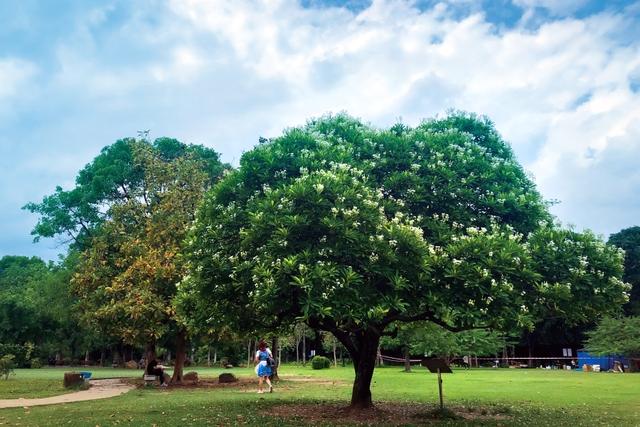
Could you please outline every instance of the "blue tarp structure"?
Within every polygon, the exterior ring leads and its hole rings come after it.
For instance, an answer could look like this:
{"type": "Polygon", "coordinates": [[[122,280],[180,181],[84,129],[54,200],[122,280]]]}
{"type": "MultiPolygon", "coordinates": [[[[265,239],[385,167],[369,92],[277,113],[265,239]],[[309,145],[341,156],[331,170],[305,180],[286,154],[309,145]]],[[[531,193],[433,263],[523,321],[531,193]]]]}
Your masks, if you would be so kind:
{"type": "Polygon", "coordinates": [[[89,380],[91,378],[92,374],[91,372],[85,371],[80,371],[79,373],[81,377],[85,380],[89,380]]]}
{"type": "Polygon", "coordinates": [[[600,370],[605,372],[613,368],[615,361],[620,361],[624,366],[629,366],[629,361],[625,358],[621,356],[614,355],[598,356],[592,355],[585,351],[578,351],[578,367],[581,368],[584,364],[591,365],[600,365],[600,370]]]}

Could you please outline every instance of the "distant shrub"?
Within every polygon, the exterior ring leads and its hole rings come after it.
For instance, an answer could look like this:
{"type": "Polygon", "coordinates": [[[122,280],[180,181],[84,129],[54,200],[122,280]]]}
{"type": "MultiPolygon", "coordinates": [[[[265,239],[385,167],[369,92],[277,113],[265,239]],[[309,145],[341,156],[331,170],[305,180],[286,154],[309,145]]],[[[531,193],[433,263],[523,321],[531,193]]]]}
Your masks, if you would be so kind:
{"type": "Polygon", "coordinates": [[[24,345],[14,344],[4,344],[0,343],[0,358],[6,355],[12,355],[14,358],[14,363],[17,368],[30,366],[30,360],[35,352],[35,346],[30,343],[24,345]]]}
{"type": "Polygon", "coordinates": [[[38,369],[42,367],[42,363],[40,359],[36,358],[30,360],[30,367],[33,369],[38,369]]]}
{"type": "Polygon", "coordinates": [[[314,356],[311,360],[312,368],[318,370],[316,369],[321,369],[330,368],[331,364],[331,361],[327,358],[323,356],[314,356]]]}
{"type": "Polygon", "coordinates": [[[11,354],[6,354],[0,358],[0,377],[4,376],[4,380],[8,380],[9,375],[15,373],[13,372],[15,365],[15,361],[14,363],[15,356],[11,354]]]}

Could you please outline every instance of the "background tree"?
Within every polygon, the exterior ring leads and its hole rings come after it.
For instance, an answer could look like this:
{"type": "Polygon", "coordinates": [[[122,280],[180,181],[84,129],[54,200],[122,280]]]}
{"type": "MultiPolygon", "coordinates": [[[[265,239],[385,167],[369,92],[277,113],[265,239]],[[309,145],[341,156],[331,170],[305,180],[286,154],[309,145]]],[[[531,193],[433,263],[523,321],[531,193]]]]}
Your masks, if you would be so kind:
{"type": "Polygon", "coordinates": [[[549,317],[538,321],[532,329],[525,329],[520,331],[520,340],[519,345],[527,349],[527,353],[529,358],[528,363],[530,367],[534,367],[534,356],[544,356],[545,349],[554,348],[578,348],[582,347],[585,337],[585,333],[590,327],[592,329],[598,319],[585,323],[571,324],[561,317],[549,317]]]}
{"type": "Polygon", "coordinates": [[[458,332],[452,332],[431,322],[415,322],[396,325],[397,333],[392,337],[383,337],[380,344],[383,349],[401,351],[405,360],[404,365],[406,373],[411,371],[411,355],[430,356],[435,356],[448,359],[450,364],[455,357],[461,358],[465,355],[473,356],[492,355],[500,351],[508,344],[504,335],[494,331],[480,330],[470,330],[458,332]]]}
{"type": "MultiPolygon", "coordinates": [[[[563,277],[553,278],[553,270],[540,270],[538,249],[545,239],[557,236],[543,200],[489,120],[456,112],[447,118],[427,121],[414,129],[399,124],[387,130],[373,129],[345,115],[321,118],[271,141],[265,141],[242,157],[239,169],[214,186],[201,207],[190,240],[191,279],[180,290],[205,304],[211,318],[223,318],[240,328],[258,323],[275,328],[302,318],[310,327],[331,332],[346,347],[354,363],[355,376],[351,405],[365,408],[372,404],[370,388],[379,341],[393,323],[427,320],[454,331],[485,326],[501,330],[531,326],[539,314],[564,316],[576,320],[584,317],[581,313],[605,312],[620,307],[626,287],[615,274],[616,267],[598,269],[596,276],[582,280],[576,288],[563,277]]],[[[609,253],[602,260],[621,264],[617,251],[609,253]]],[[[570,266],[580,261],[564,260],[570,266]]]]}
{"type": "Polygon", "coordinates": [[[625,277],[621,272],[622,265],[618,261],[622,256],[621,252],[614,247],[603,243],[592,232],[578,233],[569,229],[562,229],[558,227],[543,227],[530,241],[531,248],[538,270],[548,279],[538,285],[545,303],[537,308],[535,327],[524,329],[521,342],[529,348],[529,357],[534,356],[534,346],[556,346],[569,347],[580,346],[585,337],[585,332],[595,326],[600,317],[601,310],[596,306],[582,310],[576,310],[571,307],[575,294],[579,292],[582,298],[596,298],[601,299],[600,307],[605,300],[600,298],[597,283],[604,277],[625,277]]]}
{"type": "Polygon", "coordinates": [[[185,145],[174,139],[159,138],[152,143],[146,140],[123,139],[106,148],[78,174],[75,188],[68,191],[57,188],[55,194],[45,197],[40,204],[30,203],[25,208],[40,215],[40,219],[33,232],[36,238],[62,236],[71,240],[71,250],[80,254],[74,277],[75,291],[79,294],[85,321],[97,334],[117,336],[129,344],[147,345],[147,361],[155,356],[155,341],[165,334],[172,335],[177,347],[177,357],[174,378],[180,381],[185,354],[185,330],[175,321],[172,300],[178,281],[182,279],[181,245],[203,193],[226,169],[215,151],[199,146],[185,145]]]}
{"type": "Polygon", "coordinates": [[[602,355],[610,355],[612,354],[625,356],[631,359],[631,369],[637,371],[640,366],[640,317],[609,318],[602,319],[602,320],[595,329],[587,333],[588,337],[585,347],[591,353],[602,355]]]}
{"type": "Polygon", "coordinates": [[[38,285],[49,273],[49,268],[41,259],[34,257],[30,258],[19,256],[5,256],[0,261],[0,343],[6,344],[10,343],[23,344],[29,341],[34,342],[38,337],[43,335],[44,329],[49,322],[40,311],[41,307],[38,300],[38,285]]]}
{"type": "Polygon", "coordinates": [[[624,271],[623,280],[632,285],[629,302],[625,307],[625,311],[627,315],[640,315],[640,226],[635,226],[623,230],[610,236],[608,243],[625,250],[624,271]]]}
{"type": "MultiPolygon", "coordinates": [[[[109,326],[112,332],[130,344],[152,344],[167,334],[174,340],[176,357],[172,381],[180,383],[186,355],[187,335],[186,327],[177,321],[172,300],[176,292],[176,285],[185,275],[181,258],[182,246],[187,230],[193,221],[196,208],[210,182],[201,160],[191,155],[166,159],[161,151],[143,141],[137,141],[134,146],[132,162],[135,170],[141,171],[139,187],[128,188],[126,199],[111,206],[109,215],[94,232],[90,245],[84,252],[73,280],[89,321],[109,326]]],[[[150,345],[148,359],[154,357],[150,345]]]]}
{"type": "Polygon", "coordinates": [[[35,257],[30,258],[21,256],[5,256],[0,261],[0,355],[12,352],[16,357],[15,362],[22,367],[32,363],[37,364],[41,359],[71,357],[75,356],[81,347],[81,343],[87,339],[88,331],[78,326],[78,313],[76,309],[77,298],[72,294],[69,283],[71,272],[71,259],[58,263],[46,263],[35,257]]]}
{"type": "Polygon", "coordinates": [[[76,186],[70,190],[64,190],[59,185],[53,194],[44,197],[40,203],[30,202],[23,208],[39,215],[39,220],[32,232],[35,242],[41,238],[59,237],[66,243],[71,243],[73,247],[81,250],[90,244],[90,240],[101,223],[110,218],[112,205],[125,204],[144,194],[145,174],[142,164],[134,160],[134,151],[142,145],[149,145],[162,160],[170,162],[179,158],[190,157],[198,159],[211,185],[229,167],[219,161],[219,154],[213,150],[199,145],[188,145],[171,138],[159,138],[151,143],[145,139],[139,140],[126,137],[102,149],[100,154],[80,171],[76,179],[76,186]]]}

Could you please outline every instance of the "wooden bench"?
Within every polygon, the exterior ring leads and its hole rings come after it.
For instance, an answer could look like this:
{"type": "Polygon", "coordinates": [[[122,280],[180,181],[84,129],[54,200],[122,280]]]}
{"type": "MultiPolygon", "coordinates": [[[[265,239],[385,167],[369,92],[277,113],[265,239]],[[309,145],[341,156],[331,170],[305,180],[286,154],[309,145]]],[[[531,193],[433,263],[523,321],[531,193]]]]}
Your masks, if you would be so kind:
{"type": "Polygon", "coordinates": [[[143,377],[143,378],[145,385],[146,386],[151,385],[155,382],[159,380],[158,376],[145,374],[143,377]]]}

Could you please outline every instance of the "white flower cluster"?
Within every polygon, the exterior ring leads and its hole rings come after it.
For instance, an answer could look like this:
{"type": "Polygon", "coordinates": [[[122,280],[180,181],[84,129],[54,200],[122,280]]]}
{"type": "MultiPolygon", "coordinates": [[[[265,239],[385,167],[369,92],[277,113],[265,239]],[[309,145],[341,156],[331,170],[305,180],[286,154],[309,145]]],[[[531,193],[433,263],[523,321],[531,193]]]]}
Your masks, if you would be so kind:
{"type": "Polygon", "coordinates": [[[344,216],[348,218],[357,216],[359,212],[359,210],[357,206],[353,206],[352,208],[348,209],[342,209],[344,216]]]}

